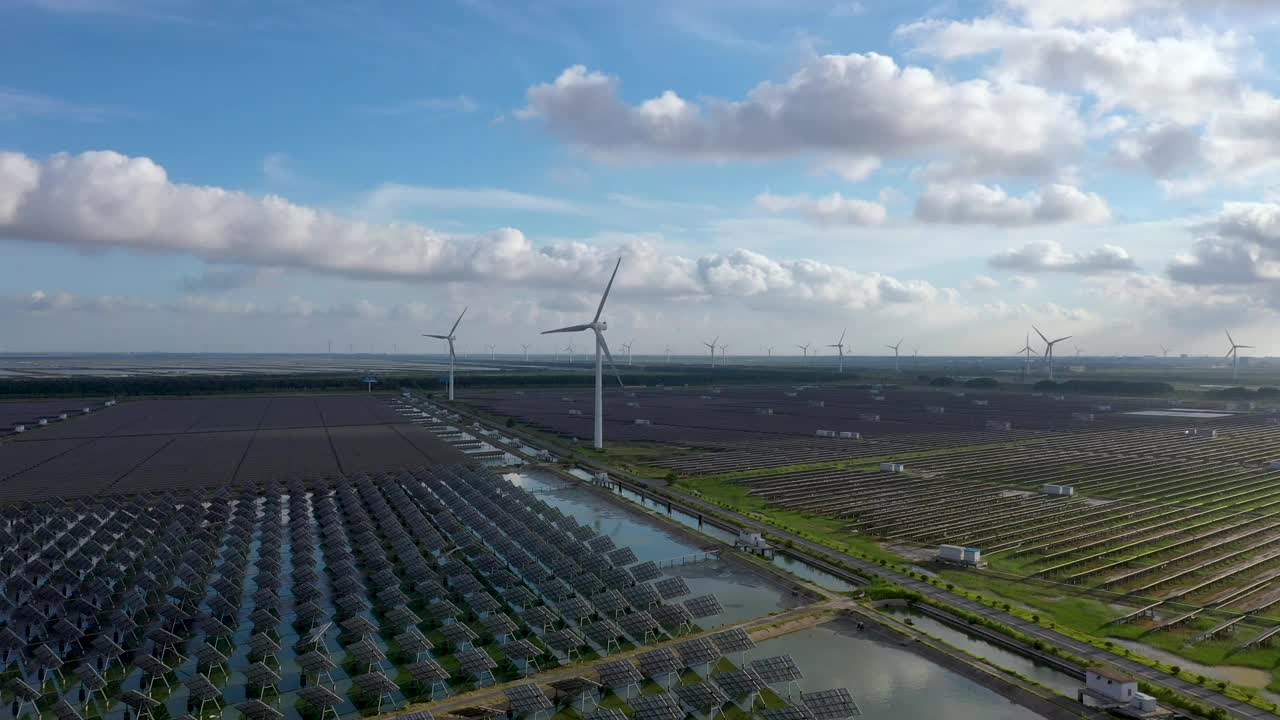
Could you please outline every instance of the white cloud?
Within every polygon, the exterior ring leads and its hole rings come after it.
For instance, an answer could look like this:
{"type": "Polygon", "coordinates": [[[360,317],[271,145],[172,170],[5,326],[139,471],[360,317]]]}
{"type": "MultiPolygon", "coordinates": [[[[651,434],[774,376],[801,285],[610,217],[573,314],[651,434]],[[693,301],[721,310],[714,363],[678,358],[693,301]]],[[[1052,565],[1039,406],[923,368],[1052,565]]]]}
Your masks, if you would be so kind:
{"type": "Polygon", "coordinates": [[[566,141],[606,157],[752,159],[835,154],[858,159],[950,157],[952,173],[1046,174],[1065,153],[1080,147],[1084,134],[1073,100],[1029,85],[978,80],[950,82],[921,67],[901,67],[890,57],[872,53],[815,57],[782,83],[762,82],[742,100],[708,99],[694,103],[669,90],[633,106],[621,99],[619,79],[578,66],[569,67],[553,82],[532,86],[522,117],[539,117],[550,131],[566,141]]]}
{"type": "Polygon", "coordinates": [[[45,95],[0,86],[0,122],[23,119],[54,118],[67,119],[85,122],[96,122],[128,116],[119,109],[98,105],[77,103],[45,95]]]}
{"type": "Polygon", "coordinates": [[[919,198],[915,210],[916,218],[925,222],[963,224],[985,224],[1007,226],[1059,223],[1093,223],[1104,222],[1110,218],[1110,211],[1104,199],[1095,193],[1086,193],[1070,185],[1053,184],[1020,198],[1010,196],[1000,187],[970,183],[966,184],[929,185],[919,198]]]}
{"type": "Polygon", "coordinates": [[[989,276],[980,274],[975,276],[966,284],[966,288],[977,291],[988,291],[998,289],[1001,283],[989,276]]]}
{"type": "Polygon", "coordinates": [[[1023,290],[1032,290],[1039,287],[1039,283],[1035,278],[1024,275],[1016,275],[1011,278],[1010,282],[1016,289],[1023,290]]]}
{"type": "Polygon", "coordinates": [[[1226,203],[1216,219],[1205,228],[1211,234],[1196,241],[1189,251],[1175,256],[1168,268],[1168,275],[1174,281],[1195,285],[1237,286],[1280,281],[1280,203],[1268,202],[1226,203]]]}
{"type": "Polygon", "coordinates": [[[769,213],[785,213],[796,212],[811,222],[822,225],[846,225],[869,226],[882,224],[886,217],[886,209],[881,203],[843,197],[839,192],[813,199],[806,195],[779,195],[767,193],[761,193],[755,197],[754,202],[757,207],[769,213]]]}
{"type": "Polygon", "coordinates": [[[1061,272],[1091,275],[1110,272],[1131,271],[1136,269],[1136,263],[1126,250],[1117,246],[1106,245],[1085,253],[1067,253],[1059,243],[1051,241],[1037,241],[1028,243],[1021,248],[1008,250],[991,258],[988,263],[994,268],[1026,272],[1061,272]]]}
{"type": "Polygon", "coordinates": [[[278,196],[257,197],[220,188],[173,183],[161,167],[147,158],[131,158],[110,151],[77,155],[59,154],[39,163],[12,153],[0,155],[0,208],[14,208],[0,219],[0,237],[54,243],[82,249],[123,248],[155,253],[179,253],[214,261],[261,267],[290,267],[362,279],[501,283],[508,286],[563,287],[566,278],[603,278],[619,254],[623,256],[625,270],[617,286],[666,297],[733,297],[777,301],[816,300],[849,308],[948,300],[948,291],[917,281],[904,281],[877,273],[857,271],[811,260],[780,260],[742,249],[692,258],[661,252],[656,245],[641,238],[629,238],[616,249],[572,240],[537,248],[521,231],[509,227],[477,235],[448,235],[414,224],[380,224],[351,220],[326,210],[296,205],[278,196]]]}
{"type": "MultiPolygon", "coordinates": [[[[1037,26],[1048,26],[1060,24],[1076,24],[1085,25],[1114,22],[1128,18],[1141,12],[1161,11],[1166,12],[1206,12],[1240,10],[1256,12],[1274,8],[1273,0],[1002,0],[1004,5],[1023,14],[1028,21],[1037,26]]],[[[1152,13],[1159,18],[1161,13],[1152,13]]]]}
{"type": "Polygon", "coordinates": [[[553,197],[494,188],[465,188],[437,187],[387,183],[378,187],[364,198],[363,209],[377,216],[391,216],[418,208],[441,209],[496,209],[569,214],[586,214],[585,210],[570,202],[553,197]]]}

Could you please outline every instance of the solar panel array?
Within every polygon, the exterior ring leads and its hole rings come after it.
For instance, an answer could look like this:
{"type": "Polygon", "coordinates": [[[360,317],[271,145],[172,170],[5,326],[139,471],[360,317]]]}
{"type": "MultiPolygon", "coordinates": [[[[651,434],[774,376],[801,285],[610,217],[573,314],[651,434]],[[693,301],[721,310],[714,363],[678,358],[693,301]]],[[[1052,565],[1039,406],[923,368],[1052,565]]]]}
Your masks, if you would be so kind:
{"type": "Polygon", "coordinates": [[[688,617],[684,604],[667,603],[688,587],[677,578],[662,578],[654,562],[638,563],[631,552],[485,468],[441,466],[371,474],[261,481],[251,484],[0,504],[0,675],[11,676],[10,697],[80,707],[80,695],[99,698],[95,715],[113,712],[123,704],[141,712],[158,704],[149,694],[160,687],[168,704],[257,696],[261,687],[280,693],[276,705],[249,699],[234,706],[250,720],[271,720],[295,700],[315,708],[380,701],[384,708],[431,696],[439,685],[462,687],[487,672],[502,672],[482,643],[502,643],[511,649],[505,656],[533,661],[546,651],[514,636],[530,631],[544,646],[613,652],[622,638],[641,643],[665,638],[649,609],[667,617],[688,617]],[[103,679],[135,667],[141,679],[111,686],[103,679]],[[299,673],[280,673],[278,657],[290,651],[297,659],[299,673]],[[446,638],[439,648],[427,638],[427,632],[446,638]],[[176,670],[180,681],[164,689],[176,670]]]}
{"type": "Polygon", "coordinates": [[[817,720],[844,720],[861,714],[859,709],[848,690],[843,688],[832,689],[801,694],[802,702],[817,720]]]}
{"type": "Polygon", "coordinates": [[[801,679],[802,675],[798,666],[790,655],[785,654],[777,656],[755,660],[751,662],[751,668],[756,671],[765,682],[771,685],[795,681],[801,679]]]}

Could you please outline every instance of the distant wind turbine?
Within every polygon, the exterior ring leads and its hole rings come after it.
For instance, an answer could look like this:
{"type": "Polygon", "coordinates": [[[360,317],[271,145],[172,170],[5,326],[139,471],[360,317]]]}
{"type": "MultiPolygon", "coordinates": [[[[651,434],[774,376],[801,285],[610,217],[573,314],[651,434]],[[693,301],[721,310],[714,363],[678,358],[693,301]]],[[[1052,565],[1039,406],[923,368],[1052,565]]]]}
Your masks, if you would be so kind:
{"type": "Polygon", "coordinates": [[[709,348],[710,352],[712,368],[715,366],[717,344],[718,340],[718,335],[710,342],[703,342],[703,345],[709,348]]]}
{"type": "Polygon", "coordinates": [[[1235,342],[1230,333],[1226,330],[1226,334],[1231,345],[1230,350],[1226,353],[1225,357],[1232,357],[1232,378],[1234,382],[1237,379],[1238,369],[1238,349],[1254,349],[1254,346],[1242,345],[1235,342]]]}
{"type": "Polygon", "coordinates": [[[802,350],[804,360],[803,364],[807,364],[808,350],[811,344],[811,343],[800,345],[796,345],[796,347],[802,350]]]}
{"type": "Polygon", "coordinates": [[[495,360],[495,353],[496,347],[492,344],[487,345],[490,352],[490,356],[491,362],[495,360]]]}
{"type": "Polygon", "coordinates": [[[564,350],[568,355],[568,363],[573,365],[573,362],[575,347],[571,341],[564,350]]]}
{"type": "Polygon", "coordinates": [[[449,369],[448,392],[448,398],[450,401],[454,400],[454,384],[455,362],[456,358],[455,349],[455,343],[456,337],[455,332],[460,322],[468,308],[464,306],[464,309],[455,322],[448,334],[444,335],[432,334],[425,334],[423,336],[446,340],[448,344],[450,364],[449,369]]]}
{"type": "Polygon", "coordinates": [[[721,352],[721,365],[727,364],[727,360],[726,353],[728,346],[727,344],[725,345],[720,345],[719,348],[721,352]]]}
{"type": "Polygon", "coordinates": [[[832,347],[838,349],[839,359],[838,372],[843,373],[843,353],[844,345],[843,341],[847,332],[847,327],[842,332],[842,333],[837,343],[835,344],[828,345],[828,347],[832,347]]]}
{"type": "Polygon", "coordinates": [[[1162,351],[1162,357],[1167,358],[1169,353],[1169,349],[1163,345],[1159,345],[1162,351]]]}
{"type": "Polygon", "coordinates": [[[630,342],[621,344],[623,348],[627,354],[627,366],[630,367],[632,366],[632,346],[634,342],[634,338],[630,342]]]}
{"type": "Polygon", "coordinates": [[[1015,356],[1019,354],[1024,355],[1025,360],[1024,365],[1024,383],[1030,374],[1031,361],[1030,356],[1033,354],[1040,354],[1032,348],[1029,343],[1029,333],[1028,333],[1024,342],[1024,347],[1015,353],[1015,356]]]}
{"type": "Polygon", "coordinates": [[[668,343],[665,347],[665,364],[670,364],[671,350],[670,346],[668,343]]]}
{"type": "Polygon", "coordinates": [[[603,448],[603,374],[602,355],[607,358],[621,388],[623,384],[603,335],[608,326],[607,322],[601,320],[601,315],[620,265],[621,258],[619,258],[601,299],[593,320],[589,323],[561,328],[544,332],[543,334],[581,332],[589,329],[594,333],[595,347],[595,400],[593,446],[598,449],[603,448]]]}
{"type": "Polygon", "coordinates": [[[1054,363],[1055,353],[1054,349],[1056,344],[1069,339],[1073,336],[1066,336],[1050,341],[1038,328],[1033,325],[1033,329],[1045,343],[1046,347],[1044,355],[1048,365],[1048,377],[1050,381],[1054,381],[1054,363]]]}
{"type": "Polygon", "coordinates": [[[899,355],[899,349],[904,339],[900,339],[897,344],[891,345],[885,345],[886,348],[893,349],[895,361],[895,372],[900,372],[899,355]]]}
{"type": "Polygon", "coordinates": [[[528,354],[530,345],[526,344],[522,344],[523,351],[524,355],[524,362],[528,362],[528,354]]]}
{"type": "Polygon", "coordinates": [[[767,351],[767,357],[772,357],[772,353],[774,349],[777,346],[767,346],[763,348],[767,351]]]}

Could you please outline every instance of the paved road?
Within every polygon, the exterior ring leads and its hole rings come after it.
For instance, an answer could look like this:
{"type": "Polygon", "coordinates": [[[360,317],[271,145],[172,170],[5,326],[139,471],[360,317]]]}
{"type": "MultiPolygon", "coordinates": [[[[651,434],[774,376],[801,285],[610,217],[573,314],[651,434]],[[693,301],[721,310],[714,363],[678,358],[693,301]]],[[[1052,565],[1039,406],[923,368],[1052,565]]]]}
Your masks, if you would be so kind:
{"type": "MultiPolygon", "coordinates": [[[[1276,718],[1276,714],[1237,700],[1215,690],[1204,687],[1095,646],[946,590],[852,555],[834,549],[671,487],[663,481],[638,476],[598,461],[574,454],[578,462],[669,496],[685,505],[728,518],[743,527],[765,532],[773,537],[789,540],[796,549],[803,548],[798,554],[841,563],[931,597],[948,606],[958,608],[1017,629],[1026,635],[1037,638],[1095,662],[1106,663],[1122,669],[1141,679],[1173,689],[1210,707],[1223,707],[1232,717],[1262,720],[1276,718]]],[[[544,443],[517,430],[498,426],[457,408],[450,408],[463,415],[500,430],[504,434],[518,436],[538,447],[544,443]]],[[[554,451],[566,454],[557,447],[554,451]]]]}

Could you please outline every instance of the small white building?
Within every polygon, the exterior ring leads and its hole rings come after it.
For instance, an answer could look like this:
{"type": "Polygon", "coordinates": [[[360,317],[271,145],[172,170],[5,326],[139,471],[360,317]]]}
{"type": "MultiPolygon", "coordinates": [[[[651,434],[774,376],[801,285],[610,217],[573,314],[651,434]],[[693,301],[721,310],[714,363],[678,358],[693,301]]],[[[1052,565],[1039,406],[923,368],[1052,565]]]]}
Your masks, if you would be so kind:
{"type": "Polygon", "coordinates": [[[754,409],[755,414],[760,415],[773,415],[774,413],[773,408],[762,407],[754,409]]]}
{"type": "Polygon", "coordinates": [[[974,406],[984,407],[989,406],[989,400],[983,399],[977,399],[972,401],[974,406]]]}
{"type": "Polygon", "coordinates": [[[942,406],[932,405],[926,407],[926,412],[930,414],[945,414],[945,407],[942,406]]]}
{"type": "Polygon", "coordinates": [[[945,562],[975,567],[979,567],[982,565],[980,549],[955,545],[945,544],[939,546],[938,560],[945,562]]]}
{"type": "Polygon", "coordinates": [[[825,401],[821,400],[811,400],[807,402],[809,407],[825,407],[825,401]]]}
{"type": "Polygon", "coordinates": [[[625,403],[626,407],[636,408],[640,407],[640,403],[637,401],[629,401],[625,403]]]}
{"type": "Polygon", "coordinates": [[[897,473],[901,473],[905,471],[905,465],[901,463],[884,462],[879,465],[881,472],[897,473]]]}
{"type": "Polygon", "coordinates": [[[581,411],[577,409],[569,409],[567,413],[571,416],[579,416],[581,415],[581,411]]]}
{"type": "Polygon", "coordinates": [[[737,550],[768,558],[772,558],[774,554],[774,549],[766,540],[761,533],[747,530],[741,530],[735,539],[734,545],[737,550]]]}
{"type": "Polygon", "coordinates": [[[649,419],[637,418],[633,421],[635,425],[652,425],[652,421],[649,419]]]}
{"type": "Polygon", "coordinates": [[[859,440],[863,438],[859,432],[845,431],[840,431],[838,434],[839,438],[844,439],[852,439],[859,440]]]}
{"type": "Polygon", "coordinates": [[[1004,431],[1008,431],[1012,429],[1012,425],[1011,421],[1004,421],[990,420],[985,423],[986,429],[991,430],[1004,431]]]}
{"type": "Polygon", "coordinates": [[[1074,495],[1074,487],[1069,485],[1053,484],[1046,484],[1042,486],[1042,493],[1051,496],[1070,497],[1074,495]]]}
{"type": "Polygon", "coordinates": [[[876,413],[859,413],[858,416],[859,420],[869,422],[880,422],[880,415],[876,413]]]}
{"type": "Polygon", "coordinates": [[[818,429],[815,433],[817,437],[830,438],[836,437],[835,431],[822,429],[818,429]]]}
{"type": "Polygon", "coordinates": [[[1109,666],[1099,665],[1091,667],[1086,670],[1086,683],[1085,692],[1105,700],[1125,705],[1132,703],[1138,694],[1138,681],[1134,677],[1109,666]]]}
{"type": "Polygon", "coordinates": [[[26,430],[26,426],[23,424],[15,424],[12,430],[16,433],[24,433],[26,430]]]}
{"type": "Polygon", "coordinates": [[[1085,412],[1073,412],[1071,415],[1072,419],[1087,422],[1091,422],[1095,420],[1095,416],[1093,413],[1085,412]]]}

